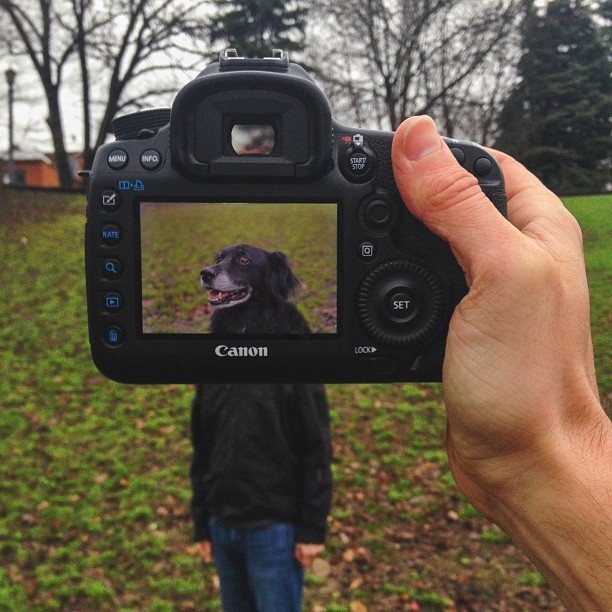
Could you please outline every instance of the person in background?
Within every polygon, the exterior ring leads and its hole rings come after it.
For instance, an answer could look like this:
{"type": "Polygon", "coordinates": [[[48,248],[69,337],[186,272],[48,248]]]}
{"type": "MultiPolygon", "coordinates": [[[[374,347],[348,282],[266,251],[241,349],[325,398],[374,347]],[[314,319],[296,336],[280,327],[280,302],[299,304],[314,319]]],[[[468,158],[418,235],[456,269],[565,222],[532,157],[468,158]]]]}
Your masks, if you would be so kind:
{"type": "Polygon", "coordinates": [[[215,384],[197,386],[192,408],[191,429],[193,456],[190,472],[193,493],[192,508],[196,539],[203,561],[210,564],[214,560],[220,584],[222,606],[225,612],[300,612],[303,592],[304,572],[322,552],[332,495],[330,426],[328,403],[323,385],[287,384],[215,384]]]}

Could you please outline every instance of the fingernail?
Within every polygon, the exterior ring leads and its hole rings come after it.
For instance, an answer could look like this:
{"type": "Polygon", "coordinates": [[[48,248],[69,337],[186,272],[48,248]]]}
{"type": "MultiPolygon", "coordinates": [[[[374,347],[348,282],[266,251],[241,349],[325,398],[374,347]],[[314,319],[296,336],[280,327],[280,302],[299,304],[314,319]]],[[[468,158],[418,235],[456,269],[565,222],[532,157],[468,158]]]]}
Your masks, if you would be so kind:
{"type": "Polygon", "coordinates": [[[427,116],[420,116],[412,118],[404,134],[403,141],[403,151],[407,158],[412,161],[416,161],[440,149],[443,142],[432,119],[427,116]]]}

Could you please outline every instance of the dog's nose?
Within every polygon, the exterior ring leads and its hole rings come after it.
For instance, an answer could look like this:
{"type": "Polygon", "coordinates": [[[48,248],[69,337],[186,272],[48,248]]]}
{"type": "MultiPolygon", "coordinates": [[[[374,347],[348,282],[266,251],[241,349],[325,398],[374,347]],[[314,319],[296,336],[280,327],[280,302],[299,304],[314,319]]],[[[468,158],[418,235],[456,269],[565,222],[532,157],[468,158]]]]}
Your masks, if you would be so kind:
{"type": "Polygon", "coordinates": [[[201,270],[200,274],[201,278],[204,282],[209,282],[213,280],[216,274],[215,273],[211,268],[206,268],[201,270]]]}

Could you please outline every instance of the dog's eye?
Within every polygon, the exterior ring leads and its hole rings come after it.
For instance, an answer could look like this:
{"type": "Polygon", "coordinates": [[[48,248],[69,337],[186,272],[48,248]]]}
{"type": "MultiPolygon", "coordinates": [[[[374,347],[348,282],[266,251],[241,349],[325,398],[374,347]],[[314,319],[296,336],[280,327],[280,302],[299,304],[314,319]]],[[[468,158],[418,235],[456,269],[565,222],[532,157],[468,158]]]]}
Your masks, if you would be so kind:
{"type": "Polygon", "coordinates": [[[249,264],[250,264],[250,260],[245,256],[243,255],[238,260],[240,265],[245,266],[249,264]]]}

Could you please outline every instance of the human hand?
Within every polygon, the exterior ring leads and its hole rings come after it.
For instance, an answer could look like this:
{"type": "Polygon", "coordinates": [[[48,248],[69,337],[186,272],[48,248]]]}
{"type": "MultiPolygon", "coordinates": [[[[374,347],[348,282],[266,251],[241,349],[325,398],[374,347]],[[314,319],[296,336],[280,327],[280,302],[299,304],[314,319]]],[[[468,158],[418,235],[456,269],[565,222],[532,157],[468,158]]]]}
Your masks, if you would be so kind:
{"type": "MultiPolygon", "coordinates": [[[[447,448],[451,467],[458,485],[477,509],[509,531],[527,549],[533,522],[549,520],[542,506],[568,518],[562,528],[579,540],[585,537],[601,538],[596,529],[610,530],[609,496],[611,455],[611,426],[598,401],[590,332],[588,291],[579,226],[558,198],[520,164],[505,154],[493,151],[504,173],[508,198],[508,221],[503,218],[483,194],[475,178],[458,164],[428,117],[413,117],[402,124],[394,137],[392,156],[396,183],[409,210],[450,245],[466,276],[469,292],[456,309],[451,320],[443,370],[444,397],[448,415],[447,448]],[[593,519],[591,536],[582,533],[575,516],[584,511],[593,519]]],[[[557,542],[540,542],[530,555],[571,603],[572,577],[556,578],[546,558],[557,542]]],[[[569,558],[569,550],[557,551],[556,555],[569,558]]],[[[574,550],[575,560],[585,554],[574,550]]]]}
{"type": "Polygon", "coordinates": [[[316,557],[320,555],[324,550],[324,545],[320,544],[315,544],[297,543],[295,547],[295,556],[302,566],[308,569],[311,567],[316,557]]]}
{"type": "Polygon", "coordinates": [[[563,204],[530,173],[507,155],[496,153],[505,177],[508,196],[509,224],[483,195],[475,177],[460,167],[435,130],[430,118],[418,117],[406,121],[397,132],[392,151],[396,181],[410,211],[450,244],[466,275],[470,291],[457,308],[451,320],[443,375],[445,400],[449,417],[448,452],[459,483],[478,499],[480,508],[487,509],[487,493],[481,489],[488,479],[496,487],[506,485],[508,474],[492,472],[489,460],[498,457],[527,458],[527,467],[544,444],[558,445],[558,429],[579,410],[581,418],[592,415],[597,396],[589,324],[589,308],[580,229],[563,204]]]}
{"type": "Polygon", "coordinates": [[[209,564],[212,562],[213,558],[212,550],[212,546],[210,541],[201,541],[197,543],[198,545],[198,551],[204,563],[209,564]]]}

